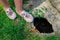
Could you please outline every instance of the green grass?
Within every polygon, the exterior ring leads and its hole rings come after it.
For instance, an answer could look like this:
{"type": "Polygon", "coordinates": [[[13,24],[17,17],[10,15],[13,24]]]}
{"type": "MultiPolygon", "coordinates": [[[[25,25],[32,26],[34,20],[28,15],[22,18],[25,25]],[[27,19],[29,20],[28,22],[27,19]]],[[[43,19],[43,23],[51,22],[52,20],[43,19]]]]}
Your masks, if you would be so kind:
{"type": "MultiPolygon", "coordinates": [[[[10,20],[6,15],[3,9],[3,7],[4,6],[0,5],[0,40],[21,40],[25,39],[25,35],[26,35],[24,31],[24,28],[26,24],[25,20],[18,15],[17,14],[17,19],[13,20],[10,20]]],[[[10,4],[12,4],[11,7],[13,8],[14,7],[12,3],[10,4]]]]}
{"type": "Polygon", "coordinates": [[[23,40],[25,38],[24,34],[25,36],[24,32],[24,28],[26,24],[25,20],[23,19],[22,19],[19,15],[17,19],[13,20],[11,20],[8,18],[3,10],[1,10],[0,13],[0,40],[23,40]]]}
{"type": "MultiPolygon", "coordinates": [[[[41,40],[41,38],[37,35],[30,34],[32,33],[27,30],[29,30],[26,25],[27,24],[28,24],[23,18],[18,15],[17,14],[17,18],[14,20],[10,20],[6,15],[3,9],[3,7],[0,3],[0,40],[41,40]]],[[[48,37],[42,38],[45,40],[60,40],[60,39],[54,36],[50,36],[52,37],[48,37]]],[[[9,4],[12,6],[10,6],[15,12],[15,7],[13,1],[14,0],[9,0],[9,4]]],[[[24,1],[23,3],[28,3],[24,1]]]]}

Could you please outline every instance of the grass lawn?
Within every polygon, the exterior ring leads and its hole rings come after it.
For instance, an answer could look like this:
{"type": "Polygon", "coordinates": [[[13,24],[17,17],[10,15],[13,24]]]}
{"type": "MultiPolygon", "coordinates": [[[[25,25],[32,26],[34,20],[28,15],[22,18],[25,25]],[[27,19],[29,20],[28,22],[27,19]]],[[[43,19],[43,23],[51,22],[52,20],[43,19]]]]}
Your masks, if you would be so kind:
{"type": "MultiPolygon", "coordinates": [[[[32,35],[31,32],[27,31],[29,30],[26,25],[27,24],[28,24],[23,18],[18,15],[17,14],[17,18],[14,20],[10,20],[6,15],[3,9],[3,7],[0,3],[0,40],[42,40],[40,39],[47,40],[60,40],[60,39],[55,36],[47,37],[41,38],[37,35],[32,35]]],[[[10,4],[12,9],[15,11],[15,9],[14,5],[13,0],[9,0],[9,4],[10,4]]],[[[24,1],[23,3],[28,3],[24,1]]]]}

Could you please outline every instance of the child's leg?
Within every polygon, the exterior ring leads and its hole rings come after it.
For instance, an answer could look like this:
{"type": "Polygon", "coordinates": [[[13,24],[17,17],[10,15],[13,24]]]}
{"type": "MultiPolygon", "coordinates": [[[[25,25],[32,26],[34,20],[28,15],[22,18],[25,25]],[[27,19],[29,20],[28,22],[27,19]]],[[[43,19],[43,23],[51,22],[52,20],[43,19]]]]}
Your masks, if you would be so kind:
{"type": "Polygon", "coordinates": [[[10,8],[8,3],[7,0],[0,0],[1,3],[3,4],[4,8],[5,11],[7,16],[11,19],[15,19],[16,17],[15,11],[14,13],[13,10],[10,8]]]}
{"type": "Polygon", "coordinates": [[[16,8],[16,12],[28,22],[32,22],[33,20],[33,16],[27,12],[25,11],[23,11],[22,6],[22,0],[14,0],[16,8]]]}
{"type": "Polygon", "coordinates": [[[19,14],[22,10],[22,0],[14,0],[16,8],[16,10],[19,14]]]}
{"type": "Polygon", "coordinates": [[[9,6],[7,0],[1,0],[1,2],[4,6],[5,9],[9,8],[9,6]]]}

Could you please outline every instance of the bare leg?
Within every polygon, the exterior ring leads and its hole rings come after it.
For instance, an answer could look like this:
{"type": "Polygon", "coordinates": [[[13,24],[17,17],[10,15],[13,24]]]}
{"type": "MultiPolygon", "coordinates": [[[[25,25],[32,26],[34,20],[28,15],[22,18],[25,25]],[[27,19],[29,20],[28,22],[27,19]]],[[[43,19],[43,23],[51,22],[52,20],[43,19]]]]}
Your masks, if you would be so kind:
{"type": "Polygon", "coordinates": [[[13,19],[17,18],[16,17],[15,11],[14,13],[13,10],[10,8],[8,3],[7,0],[0,0],[1,3],[3,4],[4,8],[5,11],[7,16],[8,16],[8,18],[13,19]]]}
{"type": "Polygon", "coordinates": [[[16,8],[16,12],[28,22],[32,22],[33,20],[33,16],[27,12],[25,11],[23,11],[22,6],[22,0],[14,0],[16,8]]]}
{"type": "Polygon", "coordinates": [[[9,8],[9,6],[7,0],[1,0],[1,2],[4,6],[5,9],[9,8]]]}
{"type": "Polygon", "coordinates": [[[19,14],[22,10],[22,0],[14,0],[16,8],[16,10],[19,14]]]}

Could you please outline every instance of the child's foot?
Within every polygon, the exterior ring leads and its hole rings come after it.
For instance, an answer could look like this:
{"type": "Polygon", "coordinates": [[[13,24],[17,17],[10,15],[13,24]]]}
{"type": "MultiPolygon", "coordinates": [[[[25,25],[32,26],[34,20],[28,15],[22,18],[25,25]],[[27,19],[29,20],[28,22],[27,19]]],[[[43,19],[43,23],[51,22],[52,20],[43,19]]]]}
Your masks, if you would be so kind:
{"type": "Polygon", "coordinates": [[[33,16],[27,12],[26,11],[22,11],[19,15],[24,18],[27,22],[33,22],[33,16]]]}
{"type": "Polygon", "coordinates": [[[7,8],[6,10],[5,8],[6,15],[11,19],[15,19],[16,17],[15,11],[14,13],[13,10],[11,8],[7,8]]]}

